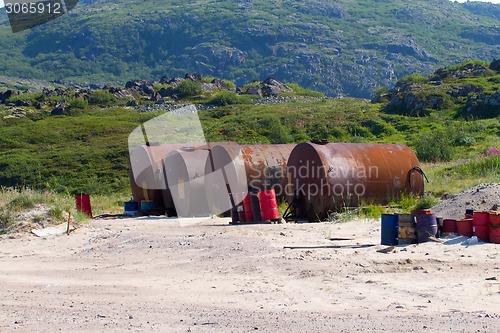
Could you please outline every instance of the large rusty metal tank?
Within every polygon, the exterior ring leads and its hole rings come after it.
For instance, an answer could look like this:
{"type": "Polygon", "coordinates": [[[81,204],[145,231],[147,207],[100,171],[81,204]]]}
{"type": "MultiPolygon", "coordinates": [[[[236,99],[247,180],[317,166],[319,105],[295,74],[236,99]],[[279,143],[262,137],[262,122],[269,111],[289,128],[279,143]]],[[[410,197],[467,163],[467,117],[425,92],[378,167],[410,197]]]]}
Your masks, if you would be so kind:
{"type": "Polygon", "coordinates": [[[226,197],[227,201],[224,207],[230,207],[228,193],[246,192],[249,190],[255,192],[266,189],[275,189],[278,200],[286,197],[285,188],[287,183],[286,172],[286,167],[288,158],[295,145],[293,144],[269,145],[248,145],[226,144],[212,145],[210,158],[207,160],[205,169],[207,174],[211,170],[224,170],[224,175],[219,175],[219,180],[210,182],[207,189],[209,204],[212,205],[211,198],[216,197],[226,197]],[[227,188],[219,185],[224,176],[226,179],[225,183],[227,188]],[[229,185],[228,179],[233,182],[229,185]]]}
{"type": "Polygon", "coordinates": [[[184,217],[209,216],[211,213],[209,209],[205,193],[205,168],[206,162],[209,156],[209,150],[205,148],[186,147],[180,149],[171,151],[164,160],[164,168],[171,195],[176,208],[177,216],[184,217]]]}
{"type": "Polygon", "coordinates": [[[175,215],[175,206],[169,189],[166,182],[163,165],[163,161],[170,151],[182,148],[183,144],[152,144],[148,145],[137,145],[130,155],[130,177],[133,199],[139,203],[144,200],[150,200],[155,202],[160,211],[164,209],[170,215],[175,215]]]}
{"type": "Polygon", "coordinates": [[[325,220],[330,212],[337,211],[344,207],[356,207],[363,203],[386,204],[398,198],[404,193],[412,193],[416,195],[422,195],[424,190],[424,182],[418,159],[412,150],[404,145],[389,144],[313,143],[301,143],[296,146],[291,153],[287,165],[288,185],[287,189],[288,199],[293,205],[298,216],[313,221],[325,220]]]}

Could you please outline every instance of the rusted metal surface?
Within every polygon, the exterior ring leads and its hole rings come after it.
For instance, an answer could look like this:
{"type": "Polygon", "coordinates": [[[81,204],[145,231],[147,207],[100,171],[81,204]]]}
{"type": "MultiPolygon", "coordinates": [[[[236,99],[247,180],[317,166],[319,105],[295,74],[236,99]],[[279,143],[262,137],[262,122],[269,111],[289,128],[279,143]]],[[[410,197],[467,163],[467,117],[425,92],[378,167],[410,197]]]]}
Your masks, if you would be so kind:
{"type": "Polygon", "coordinates": [[[161,209],[165,208],[170,214],[175,214],[175,207],[170,192],[166,183],[166,179],[163,166],[163,161],[170,151],[181,148],[183,144],[176,144],[170,145],[163,144],[159,145],[139,145],[133,151],[130,156],[130,177],[133,199],[139,203],[144,200],[151,200],[156,202],[156,206],[161,209]]]}
{"type": "Polygon", "coordinates": [[[351,207],[358,206],[362,203],[386,204],[406,193],[423,194],[424,186],[423,175],[413,168],[420,166],[419,161],[411,149],[404,145],[331,143],[324,144],[306,143],[301,143],[294,148],[290,155],[287,166],[289,202],[293,202],[298,216],[306,218],[311,221],[324,220],[328,217],[329,212],[337,211],[343,207],[351,207]]]}
{"type": "Polygon", "coordinates": [[[194,148],[190,149],[180,149],[171,151],[164,160],[164,168],[170,190],[176,209],[178,216],[184,217],[205,216],[210,215],[205,192],[205,165],[208,158],[209,152],[202,147],[194,148]]]}
{"type": "MultiPolygon", "coordinates": [[[[214,145],[211,150],[211,154],[212,160],[207,160],[206,167],[207,172],[210,169],[217,170],[224,168],[227,178],[236,179],[240,188],[248,189],[253,192],[270,189],[274,189],[278,199],[285,198],[284,189],[287,181],[286,174],[286,166],[288,158],[295,145],[293,144],[271,145],[233,145],[214,145]]],[[[220,189],[222,194],[224,189],[220,189]]]]}

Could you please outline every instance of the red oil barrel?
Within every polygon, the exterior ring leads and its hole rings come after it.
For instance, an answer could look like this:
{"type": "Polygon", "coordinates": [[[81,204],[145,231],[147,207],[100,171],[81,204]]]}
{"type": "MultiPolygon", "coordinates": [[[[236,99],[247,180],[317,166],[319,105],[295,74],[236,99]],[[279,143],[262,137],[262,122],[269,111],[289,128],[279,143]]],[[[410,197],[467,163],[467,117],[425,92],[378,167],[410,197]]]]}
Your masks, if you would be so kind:
{"type": "Polygon", "coordinates": [[[485,226],[482,225],[476,226],[473,225],[472,230],[473,228],[473,236],[477,236],[477,238],[481,241],[485,242],[489,242],[490,240],[490,229],[489,225],[485,226]]]}
{"type": "Polygon", "coordinates": [[[489,211],[474,211],[473,214],[473,226],[487,226],[489,225],[490,215],[489,211]]]}
{"type": "Polygon", "coordinates": [[[473,220],[472,224],[473,232],[473,236],[477,236],[478,239],[485,242],[489,242],[489,230],[490,232],[489,223],[490,215],[488,211],[474,211],[473,214],[473,220]]]}
{"type": "Polygon", "coordinates": [[[500,244],[500,224],[491,224],[490,227],[490,241],[491,243],[500,244]]]}
{"type": "Polygon", "coordinates": [[[450,235],[448,234],[456,233],[457,231],[457,221],[454,219],[444,219],[443,222],[443,226],[442,235],[445,236],[450,235]]]}
{"type": "Polygon", "coordinates": [[[92,211],[90,201],[90,195],[88,194],[78,194],[76,195],[75,196],[76,206],[76,210],[85,214],[89,217],[92,218],[92,211]]]}
{"type": "Polygon", "coordinates": [[[495,211],[491,211],[489,214],[489,224],[492,225],[500,225],[500,212],[495,211]]]}
{"type": "Polygon", "coordinates": [[[254,218],[252,210],[251,196],[249,192],[245,197],[243,201],[243,205],[245,214],[245,218],[246,222],[250,222],[248,223],[254,222],[254,218]]]}
{"type": "Polygon", "coordinates": [[[337,211],[345,207],[355,207],[363,203],[386,204],[405,193],[409,194],[422,195],[424,189],[423,176],[419,167],[419,162],[413,151],[405,145],[379,144],[329,143],[300,143],[293,149],[287,163],[288,186],[287,191],[288,201],[300,203],[299,211],[302,216],[310,221],[322,221],[326,219],[331,211],[337,211]]]}
{"type": "Polygon", "coordinates": [[[468,237],[472,237],[473,236],[472,223],[473,219],[463,219],[461,220],[457,220],[456,223],[457,232],[460,236],[461,235],[468,237]]]}
{"type": "Polygon", "coordinates": [[[275,220],[279,219],[279,213],[276,199],[276,195],[274,189],[269,190],[264,190],[259,192],[260,209],[262,218],[263,221],[270,220],[275,220]]]}

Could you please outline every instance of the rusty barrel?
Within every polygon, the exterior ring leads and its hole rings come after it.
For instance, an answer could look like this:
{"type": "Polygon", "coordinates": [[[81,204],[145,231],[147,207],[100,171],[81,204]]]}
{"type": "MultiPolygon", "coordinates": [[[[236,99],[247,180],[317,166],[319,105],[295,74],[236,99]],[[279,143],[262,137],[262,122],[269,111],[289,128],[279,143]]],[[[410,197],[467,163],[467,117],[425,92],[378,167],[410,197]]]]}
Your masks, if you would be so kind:
{"type": "Polygon", "coordinates": [[[269,190],[264,190],[259,192],[260,209],[262,220],[266,221],[271,220],[275,220],[279,219],[279,212],[274,189],[269,190]]]}
{"type": "Polygon", "coordinates": [[[287,192],[289,202],[301,202],[299,210],[301,215],[311,221],[325,220],[331,211],[337,211],[344,207],[358,206],[362,203],[386,204],[399,197],[404,193],[423,194],[424,184],[419,162],[413,151],[405,145],[377,144],[329,143],[324,144],[310,143],[300,143],[292,150],[287,165],[288,185],[287,192]]]}
{"type": "Polygon", "coordinates": [[[416,225],[414,220],[410,214],[397,214],[399,223],[399,230],[398,241],[399,245],[417,244],[416,225]]]}
{"type": "Polygon", "coordinates": [[[191,148],[183,148],[171,151],[164,160],[164,167],[168,185],[178,216],[186,217],[207,216],[211,215],[205,194],[205,165],[209,152],[208,150],[191,148]]]}

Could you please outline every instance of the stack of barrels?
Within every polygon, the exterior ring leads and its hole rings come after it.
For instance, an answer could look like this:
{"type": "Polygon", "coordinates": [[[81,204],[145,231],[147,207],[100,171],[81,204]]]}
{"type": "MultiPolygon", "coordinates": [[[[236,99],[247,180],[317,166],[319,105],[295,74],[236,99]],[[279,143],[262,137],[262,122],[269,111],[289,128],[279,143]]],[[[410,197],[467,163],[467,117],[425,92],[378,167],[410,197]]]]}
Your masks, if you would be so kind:
{"type": "Polygon", "coordinates": [[[430,237],[436,237],[438,234],[438,218],[433,214],[431,210],[420,210],[416,211],[412,211],[411,214],[383,214],[382,217],[381,242],[382,245],[405,245],[421,243],[429,241],[430,237]]]}
{"type": "Polygon", "coordinates": [[[464,218],[456,220],[454,219],[443,219],[442,236],[445,237],[451,234],[456,234],[468,237],[476,236],[479,241],[495,243],[500,245],[500,212],[496,211],[475,211],[467,209],[464,218]]]}
{"type": "Polygon", "coordinates": [[[280,217],[274,188],[269,190],[264,190],[257,192],[245,193],[239,193],[234,196],[235,200],[237,214],[233,214],[232,224],[245,223],[250,223],[268,221],[278,221],[280,217]],[[243,195],[243,200],[240,199],[243,195]]]}

